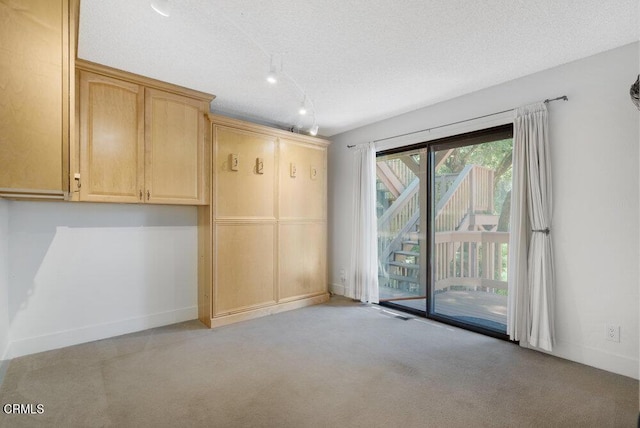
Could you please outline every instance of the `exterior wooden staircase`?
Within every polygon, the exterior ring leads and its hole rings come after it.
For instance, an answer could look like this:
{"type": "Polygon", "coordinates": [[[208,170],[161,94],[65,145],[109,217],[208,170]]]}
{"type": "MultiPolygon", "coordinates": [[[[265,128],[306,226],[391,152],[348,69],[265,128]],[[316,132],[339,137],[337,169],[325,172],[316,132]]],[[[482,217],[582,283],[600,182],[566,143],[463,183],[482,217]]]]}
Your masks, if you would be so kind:
{"type": "MultiPolygon", "coordinates": [[[[435,247],[436,279],[436,289],[443,289],[456,284],[476,286],[485,285],[483,281],[468,281],[472,279],[489,278],[489,286],[503,288],[499,281],[494,281],[497,251],[495,246],[508,239],[508,233],[497,232],[498,216],[494,215],[493,170],[477,165],[468,165],[458,174],[450,174],[437,177],[435,184],[436,214],[434,223],[436,238],[435,247]]],[[[378,162],[379,194],[378,200],[387,201],[379,207],[378,230],[380,284],[400,292],[420,295],[426,292],[421,286],[419,263],[420,252],[419,195],[419,180],[417,176],[417,163],[412,156],[378,162]]],[[[446,152],[437,162],[442,162],[446,157],[446,152]]]]}

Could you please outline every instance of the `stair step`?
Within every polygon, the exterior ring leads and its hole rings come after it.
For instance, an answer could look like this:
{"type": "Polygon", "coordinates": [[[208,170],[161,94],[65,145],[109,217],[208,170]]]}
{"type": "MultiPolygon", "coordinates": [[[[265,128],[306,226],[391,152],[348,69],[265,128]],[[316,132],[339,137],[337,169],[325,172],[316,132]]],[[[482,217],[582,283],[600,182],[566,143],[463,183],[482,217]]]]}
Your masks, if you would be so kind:
{"type": "Polygon", "coordinates": [[[408,237],[409,235],[409,240],[413,241],[417,241],[419,238],[419,232],[409,232],[408,237]]]}
{"type": "Polygon", "coordinates": [[[419,279],[415,277],[408,277],[399,275],[389,274],[389,279],[393,279],[399,281],[407,282],[417,284],[419,284],[419,279]]]}
{"type": "Polygon", "coordinates": [[[416,252],[408,251],[404,251],[398,250],[400,251],[394,251],[395,255],[396,254],[407,256],[414,256],[418,257],[420,253],[416,252]]]}
{"type": "Polygon", "coordinates": [[[398,262],[392,261],[393,262],[388,262],[388,265],[412,269],[419,269],[419,264],[409,263],[398,262]]]}
{"type": "Polygon", "coordinates": [[[419,242],[417,241],[409,240],[405,240],[407,241],[402,241],[402,244],[405,245],[419,245],[419,242]]]}

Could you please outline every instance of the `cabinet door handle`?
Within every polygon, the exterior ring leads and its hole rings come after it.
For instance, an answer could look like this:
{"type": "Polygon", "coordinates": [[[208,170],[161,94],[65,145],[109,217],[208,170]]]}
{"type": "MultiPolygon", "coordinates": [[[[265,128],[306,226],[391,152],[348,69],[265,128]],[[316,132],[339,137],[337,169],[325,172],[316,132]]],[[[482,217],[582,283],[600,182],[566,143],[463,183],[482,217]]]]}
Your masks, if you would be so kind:
{"type": "Polygon", "coordinates": [[[146,194],[147,196],[147,200],[151,199],[150,198],[150,192],[148,189],[146,194]]]}
{"type": "Polygon", "coordinates": [[[143,194],[141,189],[139,192],[139,199],[142,200],[143,198],[143,194]]]}

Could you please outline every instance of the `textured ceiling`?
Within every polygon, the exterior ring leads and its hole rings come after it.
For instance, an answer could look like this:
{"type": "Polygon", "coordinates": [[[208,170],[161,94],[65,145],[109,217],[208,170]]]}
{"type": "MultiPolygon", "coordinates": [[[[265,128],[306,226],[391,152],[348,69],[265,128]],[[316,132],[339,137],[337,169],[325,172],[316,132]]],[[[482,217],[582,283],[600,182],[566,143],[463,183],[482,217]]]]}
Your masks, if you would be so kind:
{"type": "Polygon", "coordinates": [[[153,11],[148,0],[81,0],[78,54],[80,58],[217,95],[211,106],[213,112],[288,128],[301,124],[305,130],[313,124],[311,114],[301,119],[297,111],[305,92],[311,101],[321,135],[328,136],[584,57],[638,40],[638,0],[303,0],[170,0],[170,17],[164,17],[153,11]],[[264,80],[270,65],[270,53],[282,58],[283,70],[290,79],[281,79],[274,87],[264,80]]]}

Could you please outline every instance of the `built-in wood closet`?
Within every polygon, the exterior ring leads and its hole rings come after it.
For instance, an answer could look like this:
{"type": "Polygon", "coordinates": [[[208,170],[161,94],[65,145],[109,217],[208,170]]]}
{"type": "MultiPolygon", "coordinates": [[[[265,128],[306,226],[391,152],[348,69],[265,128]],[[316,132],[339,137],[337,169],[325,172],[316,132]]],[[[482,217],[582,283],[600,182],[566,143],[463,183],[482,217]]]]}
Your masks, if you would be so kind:
{"type": "Polygon", "coordinates": [[[200,258],[199,317],[206,325],[215,326],[322,302],[328,299],[326,272],[326,247],[327,225],[326,191],[327,141],[210,114],[212,126],[213,154],[212,170],[211,205],[199,208],[200,242],[200,258]]]}
{"type": "Polygon", "coordinates": [[[0,0],[0,39],[0,67],[3,72],[3,91],[0,102],[0,196],[30,199],[57,199],[75,202],[178,204],[198,206],[199,257],[198,262],[198,300],[200,321],[212,327],[328,300],[326,266],[327,209],[326,202],[327,141],[211,114],[208,107],[214,96],[75,58],[79,0],[34,0],[19,3],[0,0]]]}

